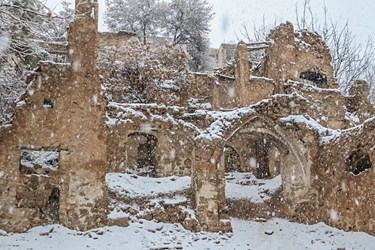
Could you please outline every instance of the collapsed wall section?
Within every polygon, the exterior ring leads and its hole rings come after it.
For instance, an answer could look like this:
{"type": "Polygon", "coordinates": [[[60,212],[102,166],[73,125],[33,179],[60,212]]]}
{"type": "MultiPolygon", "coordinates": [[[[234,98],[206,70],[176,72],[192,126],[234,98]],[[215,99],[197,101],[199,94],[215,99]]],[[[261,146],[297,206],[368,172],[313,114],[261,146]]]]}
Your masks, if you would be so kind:
{"type": "Polygon", "coordinates": [[[41,63],[37,72],[28,78],[27,85],[27,92],[17,106],[16,112],[11,129],[10,135],[5,136],[5,143],[1,145],[2,149],[2,155],[0,164],[8,180],[5,188],[10,191],[5,193],[1,200],[1,223],[4,229],[11,231],[24,231],[33,226],[51,223],[60,223],[68,227],[86,230],[106,223],[106,188],[104,183],[107,161],[104,131],[104,100],[101,94],[99,75],[95,67],[97,39],[97,1],[76,1],[76,18],[70,29],[69,48],[69,64],[63,64],[41,63]]]}
{"type": "Polygon", "coordinates": [[[319,205],[316,210],[317,216],[326,223],[339,228],[350,231],[364,231],[374,235],[375,231],[375,221],[372,212],[375,206],[374,199],[374,186],[375,142],[374,136],[375,130],[375,120],[373,118],[368,120],[360,126],[343,131],[340,136],[329,142],[321,145],[319,160],[318,158],[319,166],[315,184],[319,192],[319,205]]]}

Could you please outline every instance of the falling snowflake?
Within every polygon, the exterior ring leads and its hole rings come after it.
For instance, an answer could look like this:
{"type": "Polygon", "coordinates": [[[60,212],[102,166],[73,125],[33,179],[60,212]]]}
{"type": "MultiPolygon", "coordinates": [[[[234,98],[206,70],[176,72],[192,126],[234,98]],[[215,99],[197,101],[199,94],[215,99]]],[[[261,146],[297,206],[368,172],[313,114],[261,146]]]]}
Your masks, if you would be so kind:
{"type": "Polygon", "coordinates": [[[337,222],[339,220],[339,216],[337,211],[333,209],[330,211],[330,218],[333,222],[337,222]]]}
{"type": "Polygon", "coordinates": [[[140,131],[147,134],[150,134],[152,130],[152,125],[148,123],[144,123],[140,125],[140,131]]]}

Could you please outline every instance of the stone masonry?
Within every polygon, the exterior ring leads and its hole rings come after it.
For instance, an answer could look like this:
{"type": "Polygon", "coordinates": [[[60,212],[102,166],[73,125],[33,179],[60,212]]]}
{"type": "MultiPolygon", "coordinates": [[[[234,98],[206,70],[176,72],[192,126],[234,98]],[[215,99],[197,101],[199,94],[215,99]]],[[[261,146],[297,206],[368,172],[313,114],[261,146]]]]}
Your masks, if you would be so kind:
{"type": "MultiPolygon", "coordinates": [[[[253,218],[275,215],[306,223],[324,222],[345,230],[358,230],[375,234],[374,200],[375,128],[375,108],[368,100],[369,89],[365,82],[357,81],[346,96],[337,88],[338,84],[334,78],[329,51],[319,35],[307,32],[295,32],[290,22],[276,27],[262,45],[264,56],[256,64],[249,59],[249,45],[241,42],[234,48],[234,62],[216,70],[211,74],[186,72],[183,88],[173,88],[167,80],[158,91],[149,87],[152,102],[136,103],[106,102],[99,75],[110,76],[97,71],[97,51],[101,46],[118,47],[135,37],[130,33],[105,34],[99,39],[97,29],[98,1],[76,0],[76,17],[70,28],[67,64],[40,63],[38,70],[29,77],[27,91],[18,104],[12,126],[0,128],[0,228],[11,231],[24,231],[33,226],[54,223],[83,230],[112,223],[107,219],[107,191],[105,176],[108,172],[130,173],[157,178],[165,176],[191,176],[191,198],[196,217],[182,224],[192,230],[231,231],[230,216],[253,218]],[[234,201],[227,198],[225,191],[226,181],[225,173],[231,171],[248,172],[260,179],[269,179],[281,175],[281,187],[268,203],[259,205],[247,200],[234,201]],[[171,95],[179,97],[171,102],[171,95]]],[[[163,216],[174,222],[172,216],[163,216]]]]}

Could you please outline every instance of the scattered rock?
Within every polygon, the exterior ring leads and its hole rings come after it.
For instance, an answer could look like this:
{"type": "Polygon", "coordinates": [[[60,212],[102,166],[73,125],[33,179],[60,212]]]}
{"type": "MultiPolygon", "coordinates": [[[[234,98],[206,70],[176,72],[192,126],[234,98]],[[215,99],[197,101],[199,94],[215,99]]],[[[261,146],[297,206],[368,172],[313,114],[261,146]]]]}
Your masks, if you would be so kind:
{"type": "Polygon", "coordinates": [[[272,230],[268,230],[264,232],[266,233],[264,234],[269,235],[271,235],[275,232],[272,230]]]}
{"type": "Polygon", "coordinates": [[[38,234],[41,236],[47,236],[54,231],[54,227],[53,227],[47,232],[38,234]]]}
{"type": "Polygon", "coordinates": [[[110,219],[110,222],[108,222],[112,225],[118,226],[121,227],[125,227],[129,226],[129,219],[127,217],[123,217],[123,218],[110,219]]]}

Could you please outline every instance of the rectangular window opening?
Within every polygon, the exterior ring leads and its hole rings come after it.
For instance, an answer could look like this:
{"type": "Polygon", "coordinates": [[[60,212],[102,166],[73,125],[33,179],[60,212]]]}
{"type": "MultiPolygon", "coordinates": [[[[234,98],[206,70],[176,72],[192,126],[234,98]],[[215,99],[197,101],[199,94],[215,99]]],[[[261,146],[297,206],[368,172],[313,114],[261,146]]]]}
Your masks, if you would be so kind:
{"type": "Polygon", "coordinates": [[[48,174],[51,172],[56,172],[59,167],[59,159],[60,153],[57,149],[55,150],[50,150],[42,149],[38,150],[32,149],[20,149],[20,172],[26,174],[48,174]]]}
{"type": "Polygon", "coordinates": [[[44,108],[49,109],[53,109],[53,104],[52,100],[48,99],[44,99],[43,106],[44,108]]]}

